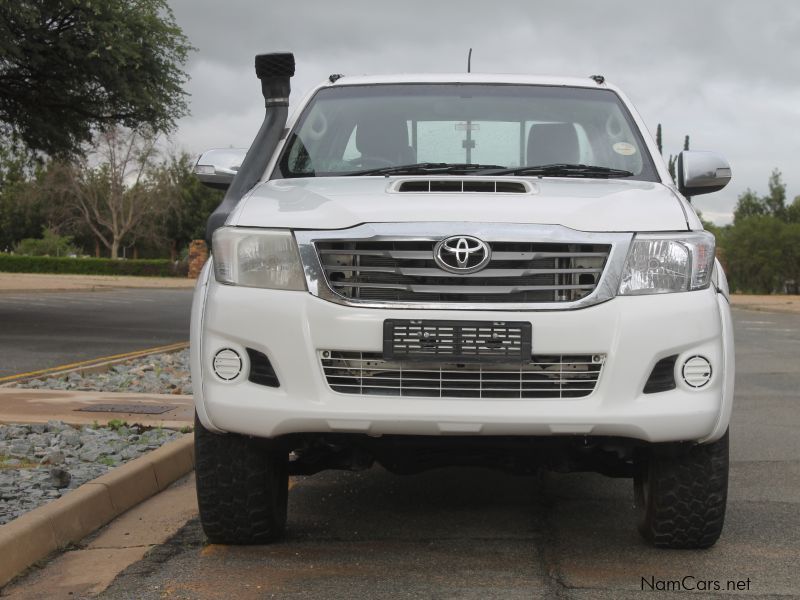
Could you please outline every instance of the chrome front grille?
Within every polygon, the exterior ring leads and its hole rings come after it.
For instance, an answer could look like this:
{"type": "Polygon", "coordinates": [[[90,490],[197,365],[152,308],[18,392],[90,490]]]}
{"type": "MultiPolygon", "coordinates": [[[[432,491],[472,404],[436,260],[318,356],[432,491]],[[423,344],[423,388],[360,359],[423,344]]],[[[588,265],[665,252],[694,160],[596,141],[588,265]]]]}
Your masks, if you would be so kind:
{"type": "Polygon", "coordinates": [[[632,233],[579,231],[559,225],[542,225],[515,223],[435,222],[364,223],[347,229],[294,230],[310,294],[341,305],[375,308],[480,310],[569,310],[586,307],[609,300],[616,295],[632,237],[632,233]],[[434,254],[437,244],[451,237],[471,237],[470,247],[478,240],[489,245],[490,260],[473,273],[453,272],[440,267],[434,254]]]}
{"type": "Polygon", "coordinates": [[[530,362],[521,365],[485,364],[427,363],[384,360],[380,353],[368,353],[324,350],[319,352],[320,362],[329,387],[336,392],[348,394],[440,398],[557,399],[584,398],[593,392],[599,379],[605,359],[605,355],[533,355],[530,362]]]}
{"type": "Polygon", "coordinates": [[[438,267],[434,258],[435,240],[334,240],[317,241],[315,246],[328,286],[337,294],[347,299],[393,302],[458,303],[560,303],[580,300],[594,291],[600,279],[611,249],[610,244],[592,243],[554,243],[495,241],[486,239],[491,251],[491,260],[483,271],[467,274],[450,273],[438,267]]]}

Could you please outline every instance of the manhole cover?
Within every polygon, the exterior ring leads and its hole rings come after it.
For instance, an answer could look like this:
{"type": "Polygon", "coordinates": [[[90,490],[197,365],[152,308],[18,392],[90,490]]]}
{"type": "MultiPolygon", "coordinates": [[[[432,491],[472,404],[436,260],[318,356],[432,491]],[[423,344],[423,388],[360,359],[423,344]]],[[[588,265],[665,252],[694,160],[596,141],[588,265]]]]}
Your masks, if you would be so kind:
{"type": "Polygon", "coordinates": [[[176,409],[176,405],[158,405],[136,404],[96,404],[76,409],[76,411],[91,412],[105,412],[122,413],[145,414],[161,414],[176,409]]]}

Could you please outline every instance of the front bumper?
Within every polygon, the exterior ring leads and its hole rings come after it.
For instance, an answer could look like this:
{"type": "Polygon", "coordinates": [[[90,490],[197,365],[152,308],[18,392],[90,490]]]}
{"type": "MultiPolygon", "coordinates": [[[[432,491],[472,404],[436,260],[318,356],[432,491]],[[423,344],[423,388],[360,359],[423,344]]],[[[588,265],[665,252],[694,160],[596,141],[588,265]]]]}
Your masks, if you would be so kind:
{"type": "Polygon", "coordinates": [[[302,292],[277,291],[219,285],[209,274],[208,264],[196,288],[192,319],[192,377],[198,415],[206,428],[269,438],[291,433],[334,432],[419,435],[564,435],[621,436],[652,442],[679,441],[712,441],[724,434],[729,420],[733,393],[733,344],[728,303],[712,288],[698,292],[618,298],[591,307],[570,311],[528,312],[376,309],[341,306],[302,292]],[[327,386],[318,357],[318,350],[381,352],[383,320],[391,318],[515,321],[532,322],[534,354],[606,354],[606,361],[595,390],[585,398],[555,399],[499,399],[394,397],[335,393],[327,386]],[[675,390],[651,394],[641,392],[657,360],[677,353],[675,390]],[[269,358],[280,382],[278,389],[247,382],[248,359],[245,348],[257,349],[269,358]],[[234,348],[244,359],[244,376],[225,382],[210,369],[215,354],[222,348],[234,348]],[[692,389],[679,376],[683,362],[696,354],[708,358],[713,368],[712,380],[700,389],[692,389]]]}

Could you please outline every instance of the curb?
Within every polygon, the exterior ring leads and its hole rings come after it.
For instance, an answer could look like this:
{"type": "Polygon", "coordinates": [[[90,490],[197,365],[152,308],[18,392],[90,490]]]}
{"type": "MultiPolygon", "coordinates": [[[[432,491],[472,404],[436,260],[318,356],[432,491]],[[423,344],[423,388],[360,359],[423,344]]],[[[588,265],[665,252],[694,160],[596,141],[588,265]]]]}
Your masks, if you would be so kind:
{"type": "Polygon", "coordinates": [[[83,292],[92,292],[126,290],[146,290],[165,289],[169,290],[192,289],[196,283],[196,279],[182,276],[169,276],[165,277],[153,276],[123,275],[100,275],[57,273],[19,273],[7,271],[0,271],[0,295],[7,294],[83,292]],[[34,283],[24,284],[25,278],[34,278],[34,283]],[[8,281],[13,278],[13,284],[8,281]]]}
{"type": "Polygon", "coordinates": [[[733,303],[730,308],[758,312],[788,314],[799,314],[800,310],[796,306],[788,305],[790,306],[772,305],[768,306],[766,305],[739,303],[733,303]]]}
{"type": "Polygon", "coordinates": [[[76,543],[129,509],[166,488],[172,483],[194,469],[193,433],[183,437],[116,468],[45,505],[28,512],[0,528],[0,588],[24,570],[50,554],[76,543]]]}
{"type": "Polygon", "coordinates": [[[18,375],[13,375],[0,378],[0,388],[12,387],[18,384],[37,379],[63,376],[74,372],[84,375],[106,372],[114,366],[131,360],[143,358],[151,355],[158,354],[178,352],[189,347],[190,342],[186,341],[135,351],[112,357],[100,357],[96,359],[92,359],[73,365],[66,365],[62,368],[56,367],[18,375]]]}

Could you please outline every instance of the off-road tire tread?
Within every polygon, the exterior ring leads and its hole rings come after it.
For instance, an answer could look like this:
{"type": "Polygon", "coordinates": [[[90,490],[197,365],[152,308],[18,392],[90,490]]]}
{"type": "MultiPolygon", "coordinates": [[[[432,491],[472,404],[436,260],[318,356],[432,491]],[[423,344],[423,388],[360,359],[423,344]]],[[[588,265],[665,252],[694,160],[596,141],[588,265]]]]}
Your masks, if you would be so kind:
{"type": "Polygon", "coordinates": [[[219,435],[206,430],[195,416],[195,451],[197,496],[202,527],[210,542],[218,544],[265,544],[279,539],[285,534],[288,490],[287,457],[282,451],[279,444],[273,440],[254,438],[233,434],[219,435]]]}
{"type": "MultiPolygon", "coordinates": [[[[715,442],[696,445],[683,455],[669,457],[651,456],[647,462],[650,491],[645,506],[639,505],[640,516],[639,532],[656,547],[675,549],[695,549],[712,547],[719,538],[723,528],[727,498],[729,459],[729,436],[727,430],[725,435],[715,442]]],[[[637,499],[641,504],[641,496],[637,492],[637,499]]]]}

